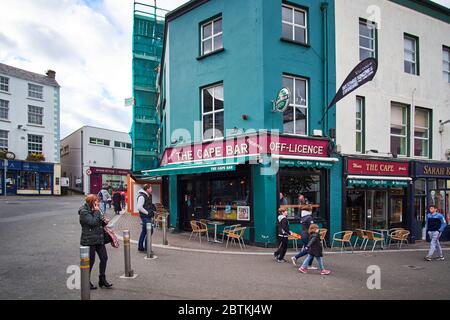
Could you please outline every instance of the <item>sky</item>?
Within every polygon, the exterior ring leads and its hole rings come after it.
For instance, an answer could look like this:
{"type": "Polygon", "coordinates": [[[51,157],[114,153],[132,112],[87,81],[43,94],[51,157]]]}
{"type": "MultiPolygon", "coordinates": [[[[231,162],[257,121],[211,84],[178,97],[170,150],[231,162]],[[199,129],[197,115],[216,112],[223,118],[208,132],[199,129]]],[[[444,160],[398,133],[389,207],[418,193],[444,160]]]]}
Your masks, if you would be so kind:
{"type": "MultiPolygon", "coordinates": [[[[132,48],[133,0],[0,0],[0,62],[30,71],[42,74],[49,69],[56,71],[56,78],[61,87],[61,134],[62,138],[85,125],[89,125],[126,132],[130,132],[132,113],[131,107],[124,106],[124,99],[132,96],[131,84],[132,80],[132,48]]],[[[171,10],[187,2],[187,0],[157,0],[158,7],[171,10]]],[[[438,3],[450,7],[450,0],[439,0],[438,3]]],[[[139,2],[154,4],[154,0],[140,0],[139,2]]]]}

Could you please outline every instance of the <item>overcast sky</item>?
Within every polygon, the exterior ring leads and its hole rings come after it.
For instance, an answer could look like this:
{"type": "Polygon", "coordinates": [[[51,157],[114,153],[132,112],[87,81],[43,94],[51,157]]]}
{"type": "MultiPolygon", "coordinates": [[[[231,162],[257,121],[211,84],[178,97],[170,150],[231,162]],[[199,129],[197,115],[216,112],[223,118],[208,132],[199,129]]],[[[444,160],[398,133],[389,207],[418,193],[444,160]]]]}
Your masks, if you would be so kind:
{"type": "MultiPolygon", "coordinates": [[[[61,86],[61,136],[64,137],[84,125],[90,125],[128,132],[131,127],[131,107],[124,107],[124,99],[131,96],[131,60],[133,0],[0,0],[0,62],[34,72],[43,74],[48,69],[56,70],[57,80],[61,86]]],[[[171,10],[188,1],[186,0],[157,0],[157,6],[171,10]]],[[[435,1],[450,8],[450,0],[435,1]]],[[[153,4],[154,0],[140,0],[140,2],[153,4]]]]}

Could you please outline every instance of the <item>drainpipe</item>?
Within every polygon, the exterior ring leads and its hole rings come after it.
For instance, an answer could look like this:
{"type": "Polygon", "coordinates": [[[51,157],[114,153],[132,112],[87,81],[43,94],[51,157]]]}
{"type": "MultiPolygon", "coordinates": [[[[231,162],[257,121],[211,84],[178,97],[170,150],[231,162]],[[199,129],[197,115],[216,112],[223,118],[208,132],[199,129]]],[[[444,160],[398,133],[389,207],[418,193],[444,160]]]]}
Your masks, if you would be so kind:
{"type": "MultiPolygon", "coordinates": [[[[320,8],[322,12],[323,18],[323,75],[323,79],[324,83],[323,88],[323,95],[324,99],[323,114],[327,111],[328,99],[328,31],[327,29],[328,25],[327,16],[328,2],[322,2],[320,8]]],[[[322,123],[322,129],[325,136],[328,136],[328,114],[326,114],[324,119],[322,123]]]]}

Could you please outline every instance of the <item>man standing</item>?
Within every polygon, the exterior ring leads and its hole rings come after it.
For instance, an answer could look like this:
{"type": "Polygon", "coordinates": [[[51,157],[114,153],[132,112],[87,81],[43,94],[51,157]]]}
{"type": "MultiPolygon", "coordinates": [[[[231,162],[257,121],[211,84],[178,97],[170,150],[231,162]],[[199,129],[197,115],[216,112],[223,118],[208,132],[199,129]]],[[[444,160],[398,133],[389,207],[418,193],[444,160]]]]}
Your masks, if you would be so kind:
{"type": "Polygon", "coordinates": [[[97,195],[100,200],[100,208],[104,215],[106,213],[107,207],[106,208],[107,203],[111,200],[111,196],[109,192],[106,190],[107,186],[108,185],[103,185],[102,188],[97,195]]]}
{"type": "Polygon", "coordinates": [[[442,250],[440,244],[439,239],[447,224],[443,215],[437,212],[437,209],[435,205],[431,205],[429,208],[429,213],[427,214],[427,218],[426,229],[431,241],[430,245],[430,249],[428,254],[424,259],[428,261],[432,261],[432,256],[437,249],[438,256],[435,260],[444,260],[442,250]]]}
{"type": "MultiPolygon", "coordinates": [[[[147,252],[146,236],[147,238],[147,229],[146,227],[147,223],[153,223],[154,213],[155,215],[156,208],[152,202],[151,194],[152,190],[151,185],[145,184],[141,190],[139,190],[137,200],[137,208],[139,212],[142,223],[142,229],[138,244],[138,251],[143,252],[147,252]]],[[[153,228],[152,233],[153,235],[153,228]]]]}

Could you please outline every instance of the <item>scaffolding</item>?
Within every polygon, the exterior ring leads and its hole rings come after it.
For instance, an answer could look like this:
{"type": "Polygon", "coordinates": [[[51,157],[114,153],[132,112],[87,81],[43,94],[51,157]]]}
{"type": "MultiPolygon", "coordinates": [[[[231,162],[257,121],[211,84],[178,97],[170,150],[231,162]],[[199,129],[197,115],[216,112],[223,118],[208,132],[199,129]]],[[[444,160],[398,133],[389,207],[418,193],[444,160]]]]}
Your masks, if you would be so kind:
{"type": "Polygon", "coordinates": [[[151,5],[134,1],[134,8],[133,42],[132,47],[133,52],[132,71],[132,83],[134,103],[133,104],[133,116],[131,132],[131,137],[133,146],[132,155],[132,172],[136,174],[145,169],[157,168],[159,155],[158,150],[158,131],[160,124],[157,108],[158,93],[157,82],[158,69],[161,61],[162,53],[164,30],[164,16],[168,11],[163,9],[157,8],[156,1],[151,5]]]}

